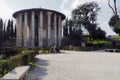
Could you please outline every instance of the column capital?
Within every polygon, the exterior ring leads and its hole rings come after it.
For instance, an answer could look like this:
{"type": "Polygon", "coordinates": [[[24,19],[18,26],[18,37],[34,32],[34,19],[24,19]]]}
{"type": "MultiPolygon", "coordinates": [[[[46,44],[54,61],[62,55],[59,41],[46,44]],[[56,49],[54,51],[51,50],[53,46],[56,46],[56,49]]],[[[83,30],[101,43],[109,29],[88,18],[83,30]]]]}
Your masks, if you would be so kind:
{"type": "Polygon", "coordinates": [[[41,10],[39,13],[39,25],[40,23],[39,27],[42,28],[43,26],[43,12],[41,10]]]}
{"type": "Polygon", "coordinates": [[[23,14],[27,15],[29,13],[26,12],[23,14]]]}
{"type": "Polygon", "coordinates": [[[21,17],[22,15],[23,14],[19,14],[18,17],[21,17]]]}
{"type": "Polygon", "coordinates": [[[24,14],[24,20],[25,18],[24,22],[26,28],[27,22],[27,17],[28,13],[26,11],[24,14]]]}
{"type": "Polygon", "coordinates": [[[52,13],[53,12],[48,12],[46,13],[50,16],[52,13]]]}
{"type": "Polygon", "coordinates": [[[39,11],[39,13],[43,13],[43,11],[39,11]]]}
{"type": "Polygon", "coordinates": [[[34,17],[35,13],[36,12],[32,11],[32,17],[34,17]]]}
{"type": "Polygon", "coordinates": [[[56,13],[53,15],[57,17],[57,14],[56,13]]]}
{"type": "Polygon", "coordinates": [[[62,17],[63,16],[58,16],[59,23],[61,26],[62,17]]]}
{"type": "Polygon", "coordinates": [[[57,17],[61,18],[63,16],[60,15],[57,17]]]}

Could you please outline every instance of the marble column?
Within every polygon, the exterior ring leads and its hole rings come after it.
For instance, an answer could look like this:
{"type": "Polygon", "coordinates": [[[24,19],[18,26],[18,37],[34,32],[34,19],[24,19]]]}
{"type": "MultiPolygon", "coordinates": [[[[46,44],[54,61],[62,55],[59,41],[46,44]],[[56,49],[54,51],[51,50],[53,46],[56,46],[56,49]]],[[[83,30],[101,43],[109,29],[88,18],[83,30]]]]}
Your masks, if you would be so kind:
{"type": "Polygon", "coordinates": [[[44,12],[40,11],[39,16],[39,47],[42,48],[43,46],[43,33],[44,35],[43,30],[43,13],[44,12]]]}
{"type": "Polygon", "coordinates": [[[19,14],[16,19],[16,46],[19,47],[19,33],[20,35],[19,31],[20,33],[19,28],[19,14]]]}
{"type": "Polygon", "coordinates": [[[51,30],[51,16],[52,12],[49,12],[47,13],[48,17],[48,46],[51,46],[51,36],[50,38],[51,30]]]}
{"type": "Polygon", "coordinates": [[[31,48],[34,48],[35,44],[35,38],[34,40],[35,36],[35,32],[34,30],[35,24],[35,12],[33,10],[31,18],[31,29],[32,37],[31,35],[32,39],[31,44],[32,44],[31,48]]]}
{"type": "Polygon", "coordinates": [[[57,16],[58,15],[54,14],[54,32],[55,44],[53,45],[57,46],[57,16]]]}
{"type": "Polygon", "coordinates": [[[28,21],[27,19],[28,15],[25,11],[24,16],[24,22],[23,33],[24,43],[24,47],[27,48],[28,36],[28,23],[27,25],[28,21]]]}
{"type": "Polygon", "coordinates": [[[22,25],[21,27],[22,21],[22,16],[20,15],[17,16],[17,21],[15,22],[17,22],[16,26],[17,36],[16,45],[17,47],[21,47],[22,43],[22,25]]]}
{"type": "Polygon", "coordinates": [[[59,43],[59,47],[61,47],[62,35],[62,17],[60,15],[58,18],[58,31],[59,43]]]}

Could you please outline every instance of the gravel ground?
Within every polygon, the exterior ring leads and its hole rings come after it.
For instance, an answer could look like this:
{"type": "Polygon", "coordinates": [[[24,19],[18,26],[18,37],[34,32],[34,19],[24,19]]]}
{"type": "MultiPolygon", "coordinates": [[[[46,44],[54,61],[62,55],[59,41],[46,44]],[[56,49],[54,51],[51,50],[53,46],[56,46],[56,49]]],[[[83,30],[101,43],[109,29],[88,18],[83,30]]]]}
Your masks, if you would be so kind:
{"type": "Polygon", "coordinates": [[[36,63],[36,67],[33,67],[29,72],[27,75],[27,80],[120,80],[120,55],[119,53],[115,53],[99,52],[86,52],[68,51],[63,51],[65,52],[58,54],[60,53],[52,54],[44,54],[38,55],[36,56],[37,60],[36,63]]]}

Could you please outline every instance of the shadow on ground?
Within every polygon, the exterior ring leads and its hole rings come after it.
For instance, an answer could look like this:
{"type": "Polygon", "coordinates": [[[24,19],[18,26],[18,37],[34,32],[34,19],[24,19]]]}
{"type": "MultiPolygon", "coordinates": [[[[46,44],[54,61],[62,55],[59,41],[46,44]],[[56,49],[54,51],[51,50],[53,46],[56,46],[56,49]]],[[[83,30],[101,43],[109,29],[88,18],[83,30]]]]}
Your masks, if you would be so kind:
{"type": "Polygon", "coordinates": [[[49,65],[48,61],[49,62],[50,61],[40,59],[36,59],[35,63],[32,64],[34,65],[32,65],[30,70],[26,76],[26,80],[43,80],[43,78],[47,75],[48,75],[47,71],[44,67],[49,65]]]}

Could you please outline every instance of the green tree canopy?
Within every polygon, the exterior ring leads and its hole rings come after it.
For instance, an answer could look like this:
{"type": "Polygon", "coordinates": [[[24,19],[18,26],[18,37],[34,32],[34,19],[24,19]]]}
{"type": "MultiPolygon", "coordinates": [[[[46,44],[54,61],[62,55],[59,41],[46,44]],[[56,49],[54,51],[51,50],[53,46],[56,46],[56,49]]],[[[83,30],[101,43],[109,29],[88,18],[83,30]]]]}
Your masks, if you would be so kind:
{"type": "Polygon", "coordinates": [[[3,21],[0,17],[0,39],[4,38],[3,37],[3,21]]]}
{"type": "Polygon", "coordinates": [[[68,22],[68,18],[67,18],[64,23],[63,28],[63,36],[66,37],[68,36],[68,27],[69,23],[68,22]]]}
{"type": "Polygon", "coordinates": [[[113,6],[111,5],[110,0],[108,0],[108,5],[111,9],[114,15],[110,18],[109,22],[109,26],[112,27],[113,27],[113,29],[116,33],[120,34],[120,19],[118,15],[117,9],[118,9],[116,4],[116,0],[113,0],[113,4],[114,2],[113,6]]]}
{"type": "MultiPolygon", "coordinates": [[[[95,33],[97,30],[98,26],[97,19],[98,13],[100,10],[100,9],[99,5],[95,2],[88,2],[90,3],[86,3],[82,5],[80,5],[75,9],[72,11],[72,19],[75,24],[79,25],[79,27],[84,26],[88,31],[91,37],[94,38],[95,34],[95,33]]],[[[102,32],[101,33],[105,31],[100,30],[98,30],[102,32]]],[[[97,33],[96,35],[98,35],[97,33]]]]}

